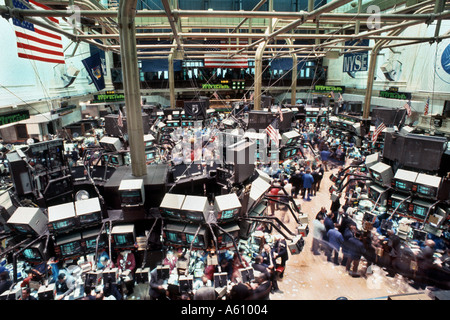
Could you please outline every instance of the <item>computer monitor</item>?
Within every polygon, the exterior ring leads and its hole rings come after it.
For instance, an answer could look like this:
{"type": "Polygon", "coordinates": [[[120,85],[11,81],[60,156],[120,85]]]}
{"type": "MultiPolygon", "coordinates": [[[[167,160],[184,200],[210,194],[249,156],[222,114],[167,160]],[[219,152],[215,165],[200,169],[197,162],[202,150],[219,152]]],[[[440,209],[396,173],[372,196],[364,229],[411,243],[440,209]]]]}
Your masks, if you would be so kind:
{"type": "Polygon", "coordinates": [[[387,203],[387,205],[390,209],[395,210],[400,213],[407,213],[408,209],[409,203],[406,199],[407,199],[407,196],[399,194],[392,194],[387,203]]]}
{"type": "Polygon", "coordinates": [[[123,225],[117,225],[112,228],[111,232],[113,243],[114,250],[115,249],[119,249],[134,248],[135,242],[136,242],[135,237],[135,226],[132,224],[127,224],[123,225]]]}
{"type": "Polygon", "coordinates": [[[369,170],[370,173],[375,182],[383,186],[390,186],[392,177],[393,177],[392,167],[382,162],[378,162],[370,167],[369,170]]]}
{"type": "Polygon", "coordinates": [[[47,230],[48,218],[43,212],[40,208],[26,207],[18,207],[7,221],[8,226],[13,230],[18,233],[22,234],[26,234],[38,236],[43,235],[47,230]]]}
{"type": "Polygon", "coordinates": [[[163,231],[163,238],[166,245],[173,246],[184,246],[185,242],[185,236],[183,232],[185,227],[185,224],[172,223],[168,223],[164,226],[163,231]]]}
{"type": "Polygon", "coordinates": [[[209,205],[208,198],[203,196],[187,195],[185,199],[181,208],[182,213],[186,220],[197,223],[204,222],[207,214],[209,205]]]}
{"type": "Polygon", "coordinates": [[[127,179],[121,181],[119,188],[119,193],[122,206],[139,206],[144,204],[145,200],[145,192],[143,179],[127,179]]]}
{"type": "Polygon", "coordinates": [[[123,145],[119,138],[115,137],[104,136],[99,142],[101,147],[103,147],[105,150],[113,152],[118,151],[122,149],[123,145]]]}
{"type": "Polygon", "coordinates": [[[240,228],[237,222],[231,222],[233,223],[228,223],[224,225],[221,225],[221,229],[217,229],[215,232],[217,240],[217,245],[220,251],[221,250],[231,248],[233,248],[239,239],[239,236],[240,228]]]}
{"type": "Polygon", "coordinates": [[[393,178],[391,184],[392,188],[393,188],[398,191],[408,193],[413,191],[413,185],[416,180],[418,173],[416,172],[402,169],[398,169],[393,178]]]}
{"type": "Polygon", "coordinates": [[[76,215],[74,203],[72,202],[62,204],[48,207],[48,228],[50,232],[59,233],[68,232],[79,226],[78,225],[78,219],[76,215]]]}
{"type": "Polygon", "coordinates": [[[215,197],[214,202],[214,209],[217,214],[216,218],[219,223],[235,220],[238,216],[242,207],[241,203],[236,193],[229,193],[231,194],[220,195],[215,197]]]}
{"type": "Polygon", "coordinates": [[[414,183],[415,194],[421,197],[431,199],[437,199],[438,194],[442,179],[441,177],[429,175],[427,174],[419,173],[414,183]]]}
{"type": "Polygon", "coordinates": [[[44,252],[45,246],[45,240],[43,239],[25,248],[21,253],[21,258],[25,261],[33,263],[39,263],[47,260],[47,256],[44,252]]]}
{"type": "Polygon", "coordinates": [[[221,272],[219,273],[214,273],[214,286],[215,288],[219,288],[227,286],[228,276],[229,275],[225,272],[221,272]]]}
{"type": "Polygon", "coordinates": [[[68,258],[72,258],[83,254],[82,241],[81,235],[78,231],[74,233],[70,234],[56,237],[55,244],[55,252],[59,257],[64,259],[68,258]]]}
{"type": "Polygon", "coordinates": [[[99,251],[101,249],[106,249],[108,246],[108,240],[107,235],[105,230],[104,230],[100,233],[101,228],[95,228],[91,229],[82,231],[81,236],[82,234],[82,245],[86,254],[92,253],[96,252],[97,247],[99,251]],[[98,237],[98,242],[97,240],[98,237]]]}
{"type": "Polygon", "coordinates": [[[378,200],[378,205],[385,206],[387,205],[387,200],[389,196],[388,193],[387,189],[384,188],[377,185],[371,185],[368,190],[368,192],[369,196],[372,201],[377,202],[378,200]]]}
{"type": "Polygon", "coordinates": [[[99,198],[97,197],[87,199],[74,202],[76,215],[78,217],[79,223],[81,227],[88,226],[94,224],[98,224],[102,219],[102,210],[99,198]]]}
{"type": "Polygon", "coordinates": [[[182,215],[183,211],[181,209],[186,196],[186,195],[166,193],[161,203],[159,208],[162,216],[170,220],[181,220],[185,218],[182,215]]]}
{"type": "Polygon", "coordinates": [[[408,210],[410,215],[414,217],[422,220],[426,218],[427,214],[435,213],[433,208],[431,208],[433,204],[432,203],[419,200],[413,200],[409,205],[408,210]]]}
{"type": "Polygon", "coordinates": [[[200,226],[200,230],[198,225],[191,224],[187,224],[183,232],[185,236],[186,242],[185,244],[190,248],[191,247],[194,249],[202,249],[206,250],[207,249],[209,244],[208,241],[208,232],[205,226],[200,226]]]}

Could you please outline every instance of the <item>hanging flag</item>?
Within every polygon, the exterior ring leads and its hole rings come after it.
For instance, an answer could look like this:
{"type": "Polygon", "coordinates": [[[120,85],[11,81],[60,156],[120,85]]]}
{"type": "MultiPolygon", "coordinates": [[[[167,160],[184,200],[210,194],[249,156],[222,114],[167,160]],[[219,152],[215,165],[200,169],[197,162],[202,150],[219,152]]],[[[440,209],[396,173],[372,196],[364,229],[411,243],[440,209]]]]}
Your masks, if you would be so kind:
{"type": "Polygon", "coordinates": [[[280,122],[283,122],[283,113],[281,109],[281,106],[279,106],[278,109],[280,120],[280,122]]]}
{"type": "Polygon", "coordinates": [[[252,101],[254,97],[254,92],[252,92],[250,96],[249,100],[252,101]]]}
{"type": "Polygon", "coordinates": [[[378,125],[373,134],[372,139],[372,143],[375,143],[377,140],[380,133],[385,129],[386,129],[386,127],[384,123],[383,122],[379,124],[381,125],[378,125]]]}
{"type": "Polygon", "coordinates": [[[246,94],[244,92],[244,98],[243,96],[244,103],[248,103],[247,102],[246,94]]]}
{"type": "Polygon", "coordinates": [[[265,130],[270,139],[275,143],[278,148],[279,145],[279,141],[281,137],[280,138],[279,129],[279,119],[277,116],[272,122],[265,130]]]}
{"type": "Polygon", "coordinates": [[[424,115],[428,115],[429,109],[429,98],[428,96],[427,101],[425,105],[424,111],[424,115]]]}
{"type": "Polygon", "coordinates": [[[342,102],[343,101],[343,97],[341,93],[339,91],[339,95],[338,102],[342,102]]]}
{"type": "Polygon", "coordinates": [[[123,115],[120,109],[119,110],[119,114],[117,123],[119,127],[123,127],[123,115]]]}
{"type": "Polygon", "coordinates": [[[232,50],[243,49],[241,48],[249,44],[247,39],[239,39],[239,44],[237,43],[237,39],[209,39],[211,40],[206,40],[202,43],[205,45],[204,50],[207,51],[220,51],[229,49],[232,50]],[[232,45],[237,47],[226,47],[223,45],[232,45]]]}
{"type": "MultiPolygon", "coordinates": [[[[21,58],[52,63],[59,64],[64,64],[64,54],[61,36],[47,29],[26,21],[20,20],[16,18],[12,18],[13,24],[15,31],[18,54],[18,57],[21,58]]],[[[14,8],[26,10],[34,9],[39,10],[50,10],[52,9],[33,0],[22,0],[30,5],[30,8],[18,0],[13,0],[13,4],[14,8]]],[[[54,23],[59,24],[59,21],[53,17],[47,18],[54,23]]]]}
{"type": "Polygon", "coordinates": [[[83,60],[82,61],[82,62],[86,69],[96,88],[98,92],[99,91],[103,90],[105,87],[105,83],[103,71],[101,58],[99,53],[97,53],[83,60]]]}
{"type": "Polygon", "coordinates": [[[205,54],[204,63],[204,68],[248,68],[248,56],[236,55],[230,58],[227,53],[224,52],[224,54],[205,54]]]}
{"type": "Polygon", "coordinates": [[[213,95],[215,99],[220,100],[220,99],[216,91],[214,91],[213,95]]]}
{"type": "Polygon", "coordinates": [[[330,93],[333,100],[335,99],[335,96],[333,91],[330,92],[332,93],[330,93]]]}
{"type": "Polygon", "coordinates": [[[407,112],[407,116],[410,117],[411,115],[411,102],[409,99],[408,102],[404,105],[404,109],[405,108],[407,112]]]}

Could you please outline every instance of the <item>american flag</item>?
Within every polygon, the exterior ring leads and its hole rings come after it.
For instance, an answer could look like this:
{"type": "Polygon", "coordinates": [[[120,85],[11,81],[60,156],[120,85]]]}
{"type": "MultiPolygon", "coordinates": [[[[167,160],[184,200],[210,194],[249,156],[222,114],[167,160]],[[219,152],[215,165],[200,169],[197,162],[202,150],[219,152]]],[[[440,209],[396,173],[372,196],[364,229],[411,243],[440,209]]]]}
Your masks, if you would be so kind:
{"type": "Polygon", "coordinates": [[[283,121],[283,113],[281,109],[281,106],[279,106],[278,109],[280,120],[282,123],[283,121]]]}
{"type": "Polygon", "coordinates": [[[427,101],[425,105],[424,111],[424,115],[427,115],[429,111],[429,98],[428,96],[427,101]]]}
{"type": "Polygon", "coordinates": [[[119,110],[119,114],[117,123],[119,127],[123,127],[123,115],[120,109],[119,110]]]}
{"type": "Polygon", "coordinates": [[[249,100],[252,101],[254,97],[254,92],[252,92],[250,96],[249,100]]]}
{"type": "Polygon", "coordinates": [[[204,58],[204,67],[207,68],[248,68],[248,56],[236,55],[230,58],[226,52],[223,54],[206,54],[204,58]]]}
{"type": "Polygon", "coordinates": [[[213,93],[214,98],[218,100],[220,100],[220,99],[216,91],[213,93]]]}
{"type": "Polygon", "coordinates": [[[407,112],[407,116],[410,117],[411,115],[411,102],[409,99],[408,102],[404,105],[404,109],[405,108],[407,112]]]}
{"type": "Polygon", "coordinates": [[[205,45],[205,50],[208,51],[218,51],[227,50],[228,48],[232,50],[238,49],[242,49],[244,46],[248,45],[248,40],[246,39],[239,39],[239,44],[237,43],[237,39],[229,39],[231,40],[225,39],[214,39],[212,40],[206,40],[202,43],[205,45]],[[232,45],[237,47],[233,48],[235,47],[225,47],[225,45],[232,45]],[[223,47],[218,45],[224,45],[223,47]]]}
{"type": "Polygon", "coordinates": [[[332,92],[331,90],[331,94],[330,92],[332,98],[333,98],[334,101],[335,97],[333,90],[332,92]]]}
{"type": "MultiPolygon", "coordinates": [[[[64,55],[61,36],[60,36],[49,30],[29,22],[20,20],[16,18],[12,18],[17,41],[18,57],[33,60],[59,64],[65,64],[64,55]]],[[[30,4],[31,9],[45,10],[50,10],[52,9],[33,0],[23,0],[30,4]]],[[[30,9],[24,4],[17,0],[13,0],[13,4],[14,8],[28,10],[30,9]]],[[[59,24],[59,21],[53,17],[47,18],[54,23],[59,24]]]]}
{"type": "Polygon", "coordinates": [[[278,148],[279,146],[280,135],[279,132],[279,119],[277,116],[272,122],[265,130],[270,139],[275,143],[278,148]]]}
{"type": "Polygon", "coordinates": [[[385,129],[386,129],[386,126],[383,122],[379,124],[375,130],[372,137],[372,143],[375,143],[377,140],[380,133],[385,129]]]}
{"type": "Polygon", "coordinates": [[[342,102],[343,101],[343,97],[341,93],[339,91],[339,95],[338,102],[342,102]]]}

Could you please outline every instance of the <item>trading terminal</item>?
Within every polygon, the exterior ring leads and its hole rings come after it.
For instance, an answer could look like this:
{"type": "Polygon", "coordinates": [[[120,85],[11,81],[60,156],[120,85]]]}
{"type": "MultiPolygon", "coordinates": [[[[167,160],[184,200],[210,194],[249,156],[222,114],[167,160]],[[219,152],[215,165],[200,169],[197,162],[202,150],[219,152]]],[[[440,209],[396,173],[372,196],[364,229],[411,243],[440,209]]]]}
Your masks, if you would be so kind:
{"type": "Polygon", "coordinates": [[[259,1],[149,1],[83,1],[73,2],[0,0],[1,26],[6,35],[2,40],[0,87],[0,172],[1,300],[199,300],[250,300],[413,299],[439,300],[450,298],[449,220],[450,170],[450,78],[449,5],[444,1],[259,1]],[[382,8],[377,27],[370,24],[369,4],[382,8]],[[36,33],[54,39],[38,41],[36,33]]]}

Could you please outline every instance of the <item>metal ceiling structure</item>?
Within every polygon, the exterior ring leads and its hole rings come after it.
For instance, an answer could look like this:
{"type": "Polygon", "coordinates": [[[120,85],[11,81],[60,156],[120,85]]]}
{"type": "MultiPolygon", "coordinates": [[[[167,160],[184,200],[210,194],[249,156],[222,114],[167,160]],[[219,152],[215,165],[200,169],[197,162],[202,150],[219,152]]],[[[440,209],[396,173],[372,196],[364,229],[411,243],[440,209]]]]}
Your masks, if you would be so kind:
{"type": "MultiPolygon", "coordinates": [[[[399,1],[393,1],[392,7],[384,8],[378,14],[364,13],[361,0],[354,6],[356,11],[341,9],[353,0],[334,0],[314,9],[314,1],[308,0],[308,11],[292,12],[273,11],[273,0],[262,0],[250,11],[180,10],[177,0],[161,0],[164,10],[136,10],[137,0],[120,0],[118,8],[105,10],[96,0],[41,0],[43,4],[50,6],[53,10],[15,9],[11,0],[5,0],[6,6],[0,6],[0,14],[5,18],[18,18],[49,29],[62,35],[77,43],[84,42],[121,55],[125,97],[130,124],[141,140],[140,102],[138,60],[167,58],[172,69],[173,59],[201,59],[212,52],[204,49],[215,49],[214,53],[229,59],[239,54],[255,60],[255,109],[261,102],[261,84],[258,76],[262,71],[262,60],[285,56],[295,59],[314,59],[364,50],[371,51],[363,117],[368,117],[376,58],[381,49],[427,42],[432,43],[450,37],[449,33],[440,33],[440,21],[450,18],[449,2],[444,0],[406,0],[397,7],[399,1]],[[406,28],[422,24],[436,23],[435,37],[404,36],[406,28]],[[44,17],[60,17],[67,21],[75,16],[80,19],[81,24],[69,29],[56,25],[44,17]],[[374,40],[375,46],[360,46],[357,42],[364,39],[374,40]],[[208,39],[225,40],[217,44],[205,44],[208,39]],[[259,10],[267,2],[268,11],[259,10]],[[375,19],[377,23],[373,29],[370,21],[375,19]],[[353,44],[347,44],[351,39],[353,44]]],[[[144,154],[140,152],[131,155],[135,177],[146,174],[144,154]]],[[[143,150],[143,141],[130,141],[130,145],[143,150]]],[[[171,102],[174,92],[172,75],[171,88],[171,102]]],[[[295,85],[290,88],[295,93],[295,85]]]]}

